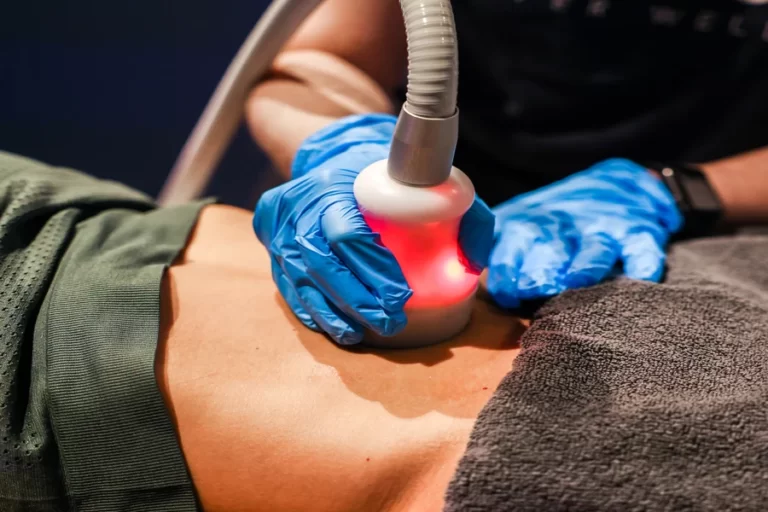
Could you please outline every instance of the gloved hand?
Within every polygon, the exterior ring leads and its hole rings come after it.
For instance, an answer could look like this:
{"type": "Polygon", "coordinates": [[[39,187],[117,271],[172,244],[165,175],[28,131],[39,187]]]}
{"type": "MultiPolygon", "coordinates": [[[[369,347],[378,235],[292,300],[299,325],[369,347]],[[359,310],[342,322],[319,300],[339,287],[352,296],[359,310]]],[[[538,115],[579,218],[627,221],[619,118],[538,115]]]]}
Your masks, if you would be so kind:
{"type": "MultiPolygon", "coordinates": [[[[258,238],[267,248],[271,257],[273,278],[280,292],[297,317],[310,329],[325,331],[336,342],[343,345],[360,343],[365,327],[383,336],[394,335],[405,327],[406,317],[402,309],[412,293],[393,254],[381,245],[379,236],[370,230],[357,206],[352,186],[357,175],[371,163],[387,158],[396,119],[385,114],[347,117],[309,137],[298,151],[293,164],[291,181],[265,193],[257,204],[253,224],[258,238]]],[[[476,200],[462,220],[460,241],[468,267],[478,273],[485,267],[493,242],[494,216],[482,201],[476,200]]]]}
{"type": "Polygon", "coordinates": [[[604,280],[619,261],[623,264],[623,274],[630,278],[658,282],[663,274],[665,258],[665,246],[670,236],[682,227],[682,217],[672,196],[662,182],[641,166],[624,159],[610,159],[549,186],[517,197],[497,207],[496,244],[489,261],[488,290],[501,307],[516,308],[522,300],[550,297],[568,289],[590,286],[604,280]]]}

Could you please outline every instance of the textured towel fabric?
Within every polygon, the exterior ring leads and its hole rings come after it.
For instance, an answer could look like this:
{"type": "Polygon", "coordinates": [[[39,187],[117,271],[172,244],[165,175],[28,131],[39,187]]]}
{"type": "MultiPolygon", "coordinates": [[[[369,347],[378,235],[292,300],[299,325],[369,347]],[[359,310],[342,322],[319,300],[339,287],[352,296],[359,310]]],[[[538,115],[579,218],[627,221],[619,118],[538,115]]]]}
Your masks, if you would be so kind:
{"type": "Polygon", "coordinates": [[[197,510],[194,491],[176,436],[154,376],[154,361],[159,325],[160,287],[164,270],[183,248],[204,202],[168,209],[156,209],[151,199],[126,187],[0,152],[0,509],[4,511],[176,511],[197,510]]]}
{"type": "Polygon", "coordinates": [[[468,447],[447,493],[447,512],[512,511],[681,511],[766,510],[768,506],[768,236],[741,235],[733,237],[685,242],[672,248],[667,279],[660,285],[620,280],[589,289],[567,293],[543,306],[523,340],[520,356],[478,419],[468,447]]]}

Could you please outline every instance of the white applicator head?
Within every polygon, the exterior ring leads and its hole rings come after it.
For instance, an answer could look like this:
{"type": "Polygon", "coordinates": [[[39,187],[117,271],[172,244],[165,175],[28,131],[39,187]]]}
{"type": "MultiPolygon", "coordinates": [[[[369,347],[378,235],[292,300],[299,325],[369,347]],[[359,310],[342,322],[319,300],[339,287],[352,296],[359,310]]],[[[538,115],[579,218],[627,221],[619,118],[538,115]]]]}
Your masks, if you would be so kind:
{"type": "Polygon", "coordinates": [[[388,161],[384,160],[373,164],[360,173],[354,184],[354,193],[361,211],[372,230],[380,234],[382,243],[394,254],[413,293],[405,307],[407,325],[404,331],[393,337],[381,337],[370,333],[365,340],[367,345],[390,348],[409,348],[429,345],[445,341],[460,332],[469,321],[479,277],[467,269],[462,262],[458,238],[461,219],[472,204],[475,196],[474,187],[466,175],[454,167],[450,168],[448,175],[441,183],[430,186],[413,186],[394,179],[388,170],[388,161]]]}

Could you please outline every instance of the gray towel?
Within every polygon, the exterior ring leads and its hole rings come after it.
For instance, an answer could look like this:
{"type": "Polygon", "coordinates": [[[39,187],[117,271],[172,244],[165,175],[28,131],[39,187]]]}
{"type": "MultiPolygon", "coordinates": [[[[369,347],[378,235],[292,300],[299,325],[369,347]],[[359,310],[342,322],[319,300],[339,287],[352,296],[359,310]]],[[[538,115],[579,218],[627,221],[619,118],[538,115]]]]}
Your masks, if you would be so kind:
{"type": "Polygon", "coordinates": [[[768,236],[742,235],[733,237],[688,242],[672,247],[666,283],[658,285],[621,279],[590,289],[568,292],[543,306],[522,341],[523,349],[513,367],[479,417],[466,452],[448,490],[446,511],[677,511],[768,510],[768,236]]]}

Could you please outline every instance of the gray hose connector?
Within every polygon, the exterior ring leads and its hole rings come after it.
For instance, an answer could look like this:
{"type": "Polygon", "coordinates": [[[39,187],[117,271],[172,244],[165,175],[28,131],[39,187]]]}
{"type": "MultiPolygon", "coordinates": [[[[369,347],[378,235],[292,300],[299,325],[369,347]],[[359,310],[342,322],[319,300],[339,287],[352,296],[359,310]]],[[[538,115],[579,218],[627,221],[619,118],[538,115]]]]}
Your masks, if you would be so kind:
{"type": "Polygon", "coordinates": [[[436,185],[446,180],[450,174],[458,135],[458,112],[456,107],[458,83],[458,53],[456,31],[452,7],[449,0],[400,0],[407,34],[409,67],[406,101],[400,114],[391,147],[388,168],[390,176],[406,184],[425,186],[436,185]]]}

